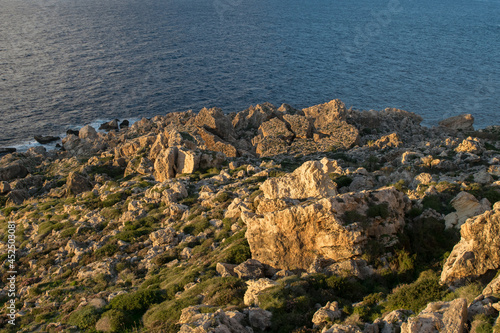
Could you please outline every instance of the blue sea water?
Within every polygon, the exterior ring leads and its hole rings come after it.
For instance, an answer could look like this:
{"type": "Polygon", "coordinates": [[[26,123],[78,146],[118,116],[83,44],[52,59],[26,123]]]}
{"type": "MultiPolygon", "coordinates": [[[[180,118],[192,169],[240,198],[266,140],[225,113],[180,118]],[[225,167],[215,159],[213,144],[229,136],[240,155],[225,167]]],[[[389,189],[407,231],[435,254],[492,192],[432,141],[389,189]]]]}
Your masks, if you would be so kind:
{"type": "Polygon", "coordinates": [[[286,0],[0,0],[0,147],[18,145],[38,134],[58,135],[67,129],[102,120],[147,117],[170,112],[216,106],[227,112],[240,111],[251,105],[268,101],[278,106],[284,102],[300,108],[339,98],[355,109],[380,109],[394,107],[417,113],[424,117],[426,125],[433,125],[444,118],[466,112],[475,115],[477,128],[500,123],[500,0],[314,0],[308,1],[286,0]]]}

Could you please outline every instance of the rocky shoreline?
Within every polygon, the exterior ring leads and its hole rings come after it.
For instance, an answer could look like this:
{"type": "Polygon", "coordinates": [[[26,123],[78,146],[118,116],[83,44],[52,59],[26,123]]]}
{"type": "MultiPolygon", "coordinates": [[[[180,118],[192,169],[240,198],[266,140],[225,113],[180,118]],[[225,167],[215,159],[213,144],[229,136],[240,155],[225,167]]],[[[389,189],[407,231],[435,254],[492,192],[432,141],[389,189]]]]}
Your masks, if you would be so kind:
{"type": "Polygon", "coordinates": [[[420,116],[402,110],[362,111],[347,109],[339,99],[300,110],[285,104],[277,108],[267,102],[228,116],[216,108],[167,114],[121,126],[117,119],[103,125],[104,134],[88,125],[62,139],[62,149],[50,151],[37,146],[24,153],[8,151],[0,159],[0,225],[4,236],[0,244],[1,276],[0,304],[8,305],[8,221],[14,221],[17,252],[16,328],[11,326],[6,312],[0,313],[0,332],[390,332],[500,332],[500,125],[474,131],[472,115],[463,115],[443,120],[436,128],[422,127],[420,116]]]}

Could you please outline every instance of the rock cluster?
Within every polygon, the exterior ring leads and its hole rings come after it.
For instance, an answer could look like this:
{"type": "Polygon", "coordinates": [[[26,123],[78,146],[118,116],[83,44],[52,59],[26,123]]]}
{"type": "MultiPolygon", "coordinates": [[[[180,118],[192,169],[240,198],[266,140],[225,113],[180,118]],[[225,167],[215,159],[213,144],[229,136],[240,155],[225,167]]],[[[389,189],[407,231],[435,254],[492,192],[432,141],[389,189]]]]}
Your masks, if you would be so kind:
{"type": "MultiPolygon", "coordinates": [[[[189,332],[440,332],[499,331],[500,289],[500,127],[493,127],[473,132],[473,116],[465,115],[443,120],[438,128],[421,127],[422,117],[402,110],[363,111],[348,109],[339,99],[299,110],[285,104],[278,108],[266,102],[228,115],[218,108],[205,108],[198,112],[177,112],[129,123],[112,120],[97,130],[88,125],[63,137],[61,150],[48,151],[40,146],[21,152],[0,149],[0,228],[3,235],[9,235],[9,221],[14,222],[17,251],[17,301],[20,332],[100,331],[189,332]]],[[[6,276],[9,236],[0,241],[1,275],[6,276]]],[[[0,284],[0,302],[7,302],[9,285],[0,284]]],[[[0,313],[0,330],[7,328],[8,317],[0,313]]]]}

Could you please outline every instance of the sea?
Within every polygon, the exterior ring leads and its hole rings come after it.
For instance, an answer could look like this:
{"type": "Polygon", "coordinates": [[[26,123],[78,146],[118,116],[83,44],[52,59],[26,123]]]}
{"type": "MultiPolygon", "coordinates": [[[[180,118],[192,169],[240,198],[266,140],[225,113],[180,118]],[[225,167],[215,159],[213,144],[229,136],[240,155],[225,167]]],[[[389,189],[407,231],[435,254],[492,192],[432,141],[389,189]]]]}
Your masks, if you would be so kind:
{"type": "Polygon", "coordinates": [[[500,0],[165,0],[0,0],[0,147],[17,147],[23,149],[35,145],[33,135],[62,135],[67,130],[115,119],[137,119],[192,109],[198,111],[204,107],[220,107],[226,113],[243,110],[258,103],[269,102],[277,106],[287,103],[296,108],[307,107],[339,98],[349,107],[362,110],[379,110],[392,107],[414,112],[424,117],[424,126],[434,126],[442,119],[463,113],[474,114],[476,129],[500,123],[500,0]]]}

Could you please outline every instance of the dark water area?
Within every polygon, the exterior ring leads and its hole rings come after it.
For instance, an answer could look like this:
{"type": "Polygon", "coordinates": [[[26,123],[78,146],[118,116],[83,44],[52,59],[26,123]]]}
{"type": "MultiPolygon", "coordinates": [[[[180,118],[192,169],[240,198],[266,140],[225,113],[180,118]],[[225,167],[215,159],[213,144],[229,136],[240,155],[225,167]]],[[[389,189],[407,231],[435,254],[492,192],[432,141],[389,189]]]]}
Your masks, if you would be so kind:
{"type": "Polygon", "coordinates": [[[340,98],[349,108],[377,110],[394,107],[421,114],[427,126],[434,125],[441,119],[462,113],[473,113],[478,128],[500,123],[500,0],[464,1],[355,0],[351,1],[201,0],[0,0],[0,147],[21,145],[37,134],[56,135],[85,124],[112,119],[129,119],[213,106],[221,107],[225,112],[239,111],[261,102],[284,103],[301,108],[340,98]]]}

